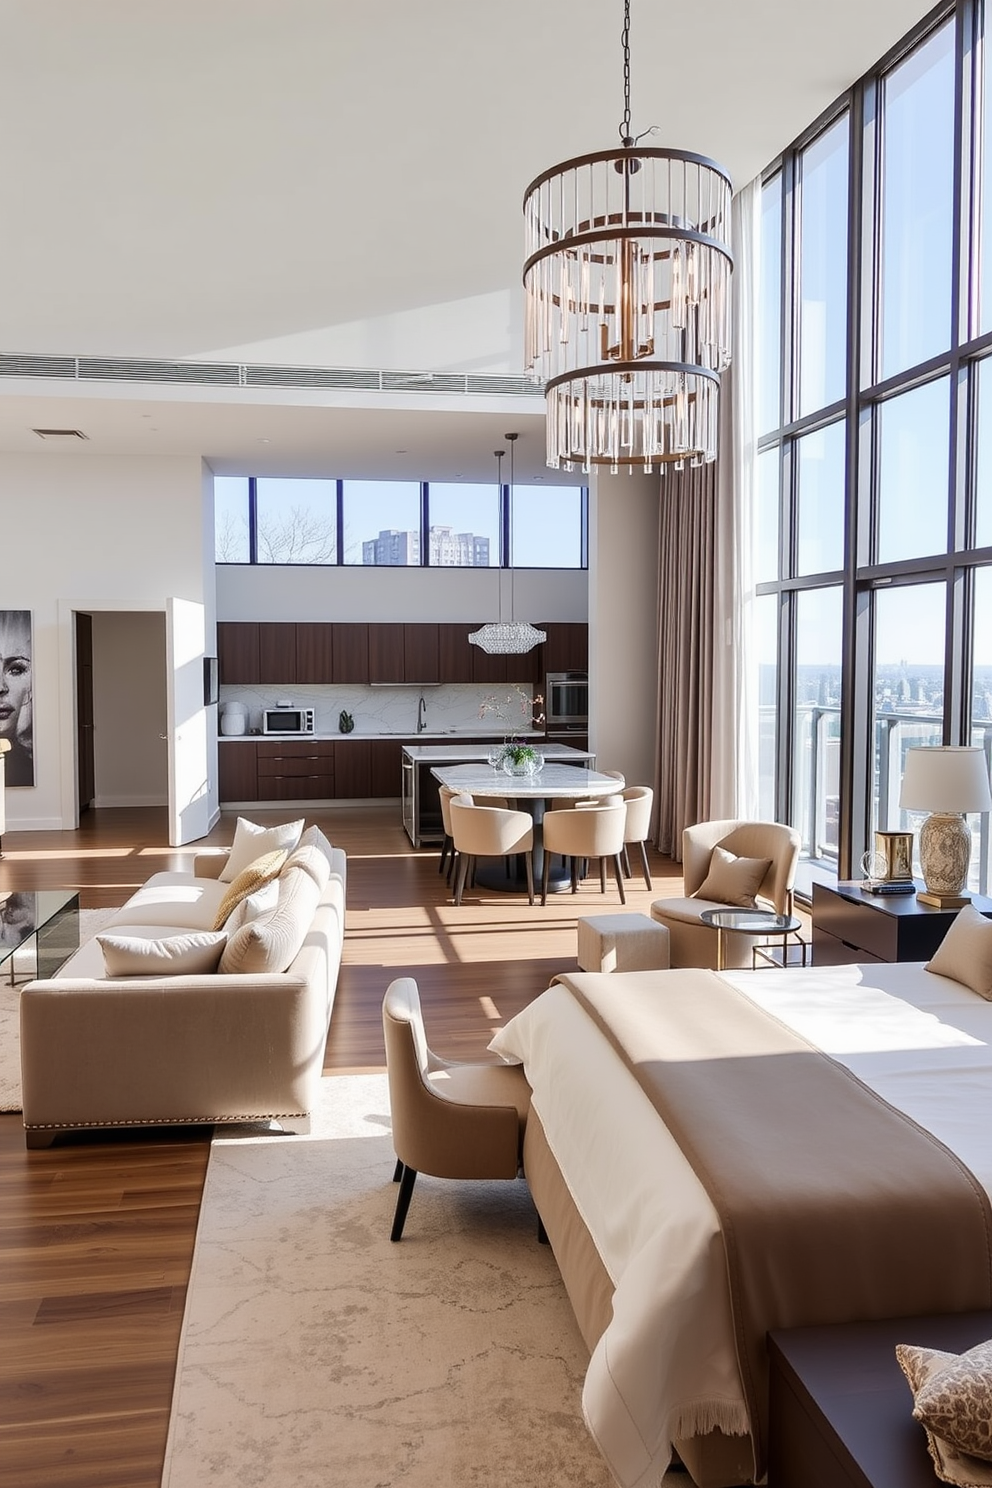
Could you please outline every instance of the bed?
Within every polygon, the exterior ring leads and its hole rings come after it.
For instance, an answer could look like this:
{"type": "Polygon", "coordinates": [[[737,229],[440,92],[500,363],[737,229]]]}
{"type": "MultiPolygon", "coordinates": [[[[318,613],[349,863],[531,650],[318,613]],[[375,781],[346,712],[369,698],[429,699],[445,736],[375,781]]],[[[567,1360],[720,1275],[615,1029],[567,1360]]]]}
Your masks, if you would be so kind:
{"type": "Polygon", "coordinates": [[[723,1488],[760,1480],[766,1468],[767,1426],[766,1329],[992,1306],[992,1004],[956,982],[906,963],[746,972],[666,971],[563,976],[495,1036],[491,1047],[504,1058],[521,1062],[534,1092],[524,1151],[525,1171],[591,1356],[582,1396],[585,1419],[621,1488],[655,1488],[676,1451],[699,1488],[723,1488]]]}

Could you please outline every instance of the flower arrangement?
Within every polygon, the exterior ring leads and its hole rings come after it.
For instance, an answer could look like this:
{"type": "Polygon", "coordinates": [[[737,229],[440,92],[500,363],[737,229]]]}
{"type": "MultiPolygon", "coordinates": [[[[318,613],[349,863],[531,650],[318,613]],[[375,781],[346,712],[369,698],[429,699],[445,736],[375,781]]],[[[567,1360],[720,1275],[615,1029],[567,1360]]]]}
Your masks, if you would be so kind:
{"type": "Polygon", "coordinates": [[[544,712],[535,713],[535,709],[543,707],[543,695],[531,695],[526,689],[517,684],[512,684],[511,689],[503,696],[489,694],[480,704],[478,716],[481,720],[491,715],[500,723],[507,724],[510,720],[507,714],[508,709],[519,715],[530,727],[537,727],[545,722],[544,712]]]}
{"type": "Polygon", "coordinates": [[[515,766],[522,766],[532,762],[536,764],[539,758],[539,753],[535,747],[522,741],[514,739],[507,742],[503,747],[503,758],[515,766]]]}

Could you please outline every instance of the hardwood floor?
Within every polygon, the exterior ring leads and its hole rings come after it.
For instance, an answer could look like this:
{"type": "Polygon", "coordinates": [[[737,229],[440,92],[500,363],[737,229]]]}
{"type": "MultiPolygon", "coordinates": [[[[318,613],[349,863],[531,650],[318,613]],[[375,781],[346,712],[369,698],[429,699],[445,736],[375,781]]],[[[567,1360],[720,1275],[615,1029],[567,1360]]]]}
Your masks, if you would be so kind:
{"type": "MultiPolygon", "coordinates": [[[[66,1136],[48,1150],[26,1151],[19,1115],[0,1116],[0,1482],[3,1488],[159,1488],[179,1335],[209,1144],[209,1131],[66,1136]]],[[[413,974],[420,987],[429,1039],[438,1052],[452,1057],[483,1058],[492,1032],[547,986],[553,973],[575,966],[575,918],[619,909],[615,886],[603,898],[595,875],[575,895],[554,895],[545,908],[528,906],[525,895],[466,891],[461,907],[453,906],[434,851],[412,849],[399,823],[398,807],[392,804],[308,812],[349,858],[345,950],[324,1065],[329,1073],[383,1068],[380,1000],[394,975],[413,974]]],[[[207,838],[186,849],[167,846],[165,810],[105,810],[87,813],[78,832],[6,833],[0,863],[0,890],[77,887],[83,908],[119,904],[156,870],[190,866],[196,850],[232,841],[236,814],[226,812],[207,838]]],[[[637,875],[627,881],[628,909],[646,911],[652,898],[674,892],[682,879],[675,865],[652,854],[653,893],[637,875]]],[[[287,819],[284,809],[252,814],[258,821],[287,819]]]]}

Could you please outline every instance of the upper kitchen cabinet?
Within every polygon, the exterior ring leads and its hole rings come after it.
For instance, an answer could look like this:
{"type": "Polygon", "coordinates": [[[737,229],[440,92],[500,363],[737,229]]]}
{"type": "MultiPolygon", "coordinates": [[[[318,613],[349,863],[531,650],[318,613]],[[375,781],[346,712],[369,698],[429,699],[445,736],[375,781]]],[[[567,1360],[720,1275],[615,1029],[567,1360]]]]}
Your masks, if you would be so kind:
{"type": "Polygon", "coordinates": [[[332,672],[330,680],[336,683],[368,683],[370,678],[369,663],[369,627],[367,623],[338,622],[329,627],[332,632],[332,672]]]}
{"type": "Polygon", "coordinates": [[[469,631],[478,627],[464,623],[442,623],[438,625],[438,680],[442,683],[468,683],[473,680],[474,656],[476,649],[468,640],[469,631]]]}
{"type": "Polygon", "coordinates": [[[217,627],[217,637],[219,681],[223,684],[256,684],[259,680],[259,627],[257,623],[218,622],[217,627]]]}
{"type": "Polygon", "coordinates": [[[432,684],[440,681],[439,658],[439,626],[435,623],[422,623],[405,624],[403,641],[404,657],[404,680],[409,683],[419,683],[432,684]]]}
{"type": "Polygon", "coordinates": [[[543,657],[544,671],[550,673],[569,671],[587,671],[589,662],[588,627],[587,623],[543,622],[539,624],[546,632],[547,638],[543,646],[543,657]]]}
{"type": "Polygon", "coordinates": [[[368,628],[369,634],[369,667],[368,680],[372,683],[401,683],[405,681],[404,658],[404,632],[406,627],[400,623],[370,623],[368,628]]]}
{"type": "Polygon", "coordinates": [[[259,638],[259,683],[281,685],[300,681],[297,670],[297,627],[296,623],[260,622],[258,626],[259,638]]]}
{"type": "Polygon", "coordinates": [[[333,661],[333,639],[334,627],[328,623],[310,622],[297,622],[296,627],[296,682],[302,684],[313,684],[328,683],[334,680],[333,661]]]}

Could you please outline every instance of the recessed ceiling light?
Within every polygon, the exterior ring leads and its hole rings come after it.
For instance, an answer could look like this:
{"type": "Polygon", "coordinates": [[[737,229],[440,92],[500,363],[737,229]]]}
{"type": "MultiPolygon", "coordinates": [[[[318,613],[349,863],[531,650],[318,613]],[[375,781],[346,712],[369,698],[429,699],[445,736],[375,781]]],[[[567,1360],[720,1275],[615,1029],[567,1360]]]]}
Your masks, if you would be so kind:
{"type": "Polygon", "coordinates": [[[259,437],[257,440],[258,443],[263,444],[267,444],[271,442],[269,438],[265,437],[259,437]]]}
{"type": "Polygon", "coordinates": [[[408,449],[398,449],[394,451],[398,455],[402,455],[408,453],[408,449]]]}
{"type": "Polygon", "coordinates": [[[79,440],[84,441],[88,440],[89,436],[77,429],[41,428],[34,428],[33,432],[40,438],[47,441],[70,440],[79,440]]]}

